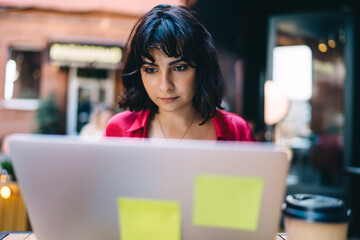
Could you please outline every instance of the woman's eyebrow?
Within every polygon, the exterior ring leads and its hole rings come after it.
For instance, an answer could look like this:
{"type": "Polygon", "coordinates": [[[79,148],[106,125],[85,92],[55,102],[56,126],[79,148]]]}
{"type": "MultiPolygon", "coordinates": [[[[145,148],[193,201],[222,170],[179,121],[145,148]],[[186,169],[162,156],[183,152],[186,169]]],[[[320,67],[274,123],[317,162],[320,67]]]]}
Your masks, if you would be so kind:
{"type": "Polygon", "coordinates": [[[143,66],[145,64],[153,66],[158,66],[158,65],[152,62],[142,61],[143,66]]]}
{"type": "Polygon", "coordinates": [[[186,61],[183,59],[185,58],[180,58],[178,59],[173,61],[168,64],[168,66],[171,66],[180,62],[186,61]]]}
{"type": "MultiPolygon", "coordinates": [[[[171,66],[180,62],[186,61],[182,58],[179,58],[179,59],[172,61],[168,63],[168,66],[171,66]]],[[[152,62],[142,61],[143,66],[144,64],[154,66],[158,66],[157,64],[152,62]]]]}

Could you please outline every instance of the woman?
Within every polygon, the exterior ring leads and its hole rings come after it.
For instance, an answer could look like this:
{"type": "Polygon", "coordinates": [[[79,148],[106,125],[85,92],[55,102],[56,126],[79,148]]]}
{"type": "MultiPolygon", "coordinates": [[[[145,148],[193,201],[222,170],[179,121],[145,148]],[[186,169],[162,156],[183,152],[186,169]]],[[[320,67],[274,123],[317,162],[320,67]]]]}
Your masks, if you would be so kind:
{"type": "Polygon", "coordinates": [[[114,116],[108,123],[104,135],[114,137],[136,137],[145,138],[221,140],[246,141],[252,141],[251,131],[245,120],[235,114],[223,111],[221,105],[222,98],[220,72],[216,51],[212,37],[200,22],[191,10],[180,6],[158,5],[139,19],[132,31],[126,46],[122,70],[122,75],[125,92],[119,103],[119,108],[130,109],[114,116]]]}
{"type": "Polygon", "coordinates": [[[91,114],[90,120],[87,124],[82,127],[79,135],[83,138],[86,139],[101,139],[103,135],[105,128],[106,130],[107,123],[109,120],[114,114],[114,112],[112,108],[105,106],[101,105],[97,105],[94,109],[91,114]]]}

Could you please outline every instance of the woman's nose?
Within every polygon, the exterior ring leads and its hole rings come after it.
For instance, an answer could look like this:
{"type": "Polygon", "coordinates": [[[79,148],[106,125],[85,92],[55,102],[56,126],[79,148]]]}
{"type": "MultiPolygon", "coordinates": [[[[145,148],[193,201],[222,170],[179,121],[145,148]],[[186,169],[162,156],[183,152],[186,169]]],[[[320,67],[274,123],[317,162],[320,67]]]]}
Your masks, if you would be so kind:
{"type": "Polygon", "coordinates": [[[168,92],[174,89],[174,85],[171,78],[171,74],[167,73],[165,73],[161,75],[160,86],[160,90],[164,92],[168,92]]]}

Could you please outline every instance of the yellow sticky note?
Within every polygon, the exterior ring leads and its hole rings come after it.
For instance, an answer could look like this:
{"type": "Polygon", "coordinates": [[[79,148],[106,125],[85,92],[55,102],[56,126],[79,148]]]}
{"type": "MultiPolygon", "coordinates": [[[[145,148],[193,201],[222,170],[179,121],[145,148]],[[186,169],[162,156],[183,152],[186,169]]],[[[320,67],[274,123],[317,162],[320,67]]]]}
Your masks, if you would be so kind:
{"type": "Polygon", "coordinates": [[[118,205],[120,228],[120,232],[121,240],[142,240],[146,239],[167,240],[180,240],[180,205],[178,202],[166,201],[160,201],[148,199],[124,198],[118,198],[118,205]]]}
{"type": "Polygon", "coordinates": [[[263,178],[249,177],[220,176],[212,175],[205,175],[198,175],[195,181],[193,213],[193,224],[199,226],[203,226],[227,228],[238,229],[252,231],[256,231],[260,212],[263,187],[263,178]]]}

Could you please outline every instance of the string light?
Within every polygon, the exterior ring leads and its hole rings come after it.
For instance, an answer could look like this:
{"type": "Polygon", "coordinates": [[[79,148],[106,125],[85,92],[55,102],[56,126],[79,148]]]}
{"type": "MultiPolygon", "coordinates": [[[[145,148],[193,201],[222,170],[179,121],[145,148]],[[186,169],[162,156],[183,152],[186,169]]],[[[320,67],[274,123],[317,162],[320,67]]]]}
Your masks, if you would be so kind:
{"type": "Polygon", "coordinates": [[[341,43],[345,43],[346,39],[345,38],[345,32],[341,27],[339,30],[339,40],[341,43]]]}
{"type": "Polygon", "coordinates": [[[2,183],[6,183],[10,181],[10,177],[6,169],[2,169],[0,173],[0,182],[2,183]]]}
{"type": "Polygon", "coordinates": [[[341,35],[340,34],[339,39],[341,43],[345,43],[346,39],[345,41],[345,36],[341,35]]]}
{"type": "Polygon", "coordinates": [[[7,186],[2,186],[0,189],[0,196],[4,199],[8,199],[10,198],[12,193],[11,189],[7,186]]]}
{"type": "Polygon", "coordinates": [[[7,176],[5,175],[1,175],[0,178],[1,183],[6,183],[8,180],[7,176]]]}
{"type": "Polygon", "coordinates": [[[324,52],[324,53],[327,52],[328,49],[326,44],[324,43],[319,43],[318,47],[319,51],[324,52]]]}
{"type": "Polygon", "coordinates": [[[336,47],[336,43],[333,39],[329,39],[328,42],[328,46],[331,48],[335,48],[336,47]]]}
{"type": "Polygon", "coordinates": [[[10,177],[6,169],[2,169],[0,173],[0,182],[2,186],[0,188],[0,194],[1,198],[5,199],[9,199],[11,197],[12,193],[12,191],[9,184],[10,178],[10,177]]]}

